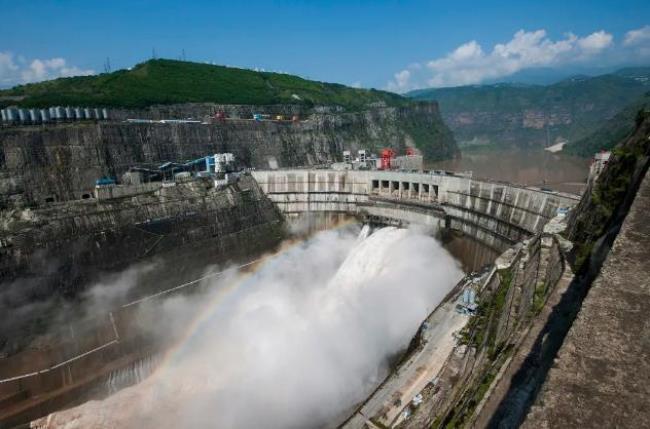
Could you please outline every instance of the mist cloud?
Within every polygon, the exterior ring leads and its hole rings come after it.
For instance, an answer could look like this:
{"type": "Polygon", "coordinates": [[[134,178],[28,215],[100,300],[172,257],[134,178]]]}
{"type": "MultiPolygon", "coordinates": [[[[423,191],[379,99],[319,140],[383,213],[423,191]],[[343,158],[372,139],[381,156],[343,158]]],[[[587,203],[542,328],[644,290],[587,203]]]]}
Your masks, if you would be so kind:
{"type": "Polygon", "coordinates": [[[142,427],[297,428],[330,426],[338,422],[377,385],[387,372],[389,358],[405,348],[421,322],[463,275],[453,259],[432,237],[413,231],[385,227],[364,240],[348,230],[320,232],[307,242],[280,253],[253,274],[232,274],[214,281],[209,296],[175,297],[164,302],[165,320],[151,327],[161,336],[170,327],[202,312],[207,315],[173,360],[154,376],[103,401],[96,401],[49,416],[49,427],[142,427]]]}

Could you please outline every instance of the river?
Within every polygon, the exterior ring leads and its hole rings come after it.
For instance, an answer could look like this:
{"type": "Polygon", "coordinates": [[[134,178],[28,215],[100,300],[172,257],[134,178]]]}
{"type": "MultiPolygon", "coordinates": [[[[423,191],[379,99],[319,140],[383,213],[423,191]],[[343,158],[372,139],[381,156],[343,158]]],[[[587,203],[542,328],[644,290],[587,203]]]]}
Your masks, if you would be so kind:
{"type": "Polygon", "coordinates": [[[537,151],[511,151],[463,152],[461,157],[457,159],[427,163],[426,169],[438,169],[454,171],[472,171],[475,178],[484,178],[509,182],[523,185],[540,186],[564,192],[581,193],[585,189],[590,160],[558,153],[553,153],[541,150],[537,151]]]}

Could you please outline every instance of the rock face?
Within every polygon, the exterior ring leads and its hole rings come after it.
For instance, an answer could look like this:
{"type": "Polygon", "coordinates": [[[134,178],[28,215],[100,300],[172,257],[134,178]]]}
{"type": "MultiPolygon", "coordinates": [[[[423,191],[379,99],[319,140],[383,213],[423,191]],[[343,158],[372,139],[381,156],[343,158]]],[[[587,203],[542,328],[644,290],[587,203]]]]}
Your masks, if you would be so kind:
{"type": "Polygon", "coordinates": [[[159,265],[148,278],[138,281],[138,294],[150,293],[199,277],[207,265],[247,258],[273,247],[283,239],[283,218],[250,176],[243,176],[239,182],[222,190],[215,189],[210,181],[200,180],[124,198],[102,201],[88,200],[60,203],[45,208],[2,213],[2,230],[0,236],[0,289],[3,299],[0,303],[0,352],[20,347],[6,342],[25,342],[28,334],[21,325],[43,319],[48,323],[48,310],[62,297],[77,299],[89,285],[138,263],[155,263],[159,265]]]}
{"type": "Polygon", "coordinates": [[[650,369],[647,358],[650,348],[647,332],[650,310],[650,270],[648,266],[650,243],[650,227],[647,214],[650,207],[650,177],[647,173],[650,162],[650,116],[646,114],[641,117],[634,134],[615,149],[614,156],[596,183],[583,200],[572,218],[571,238],[576,242],[576,267],[583,281],[586,295],[559,351],[537,398],[523,425],[527,428],[548,427],[637,427],[650,419],[646,405],[650,396],[650,369]]]}
{"type": "MultiPolygon", "coordinates": [[[[233,152],[244,165],[259,168],[313,165],[340,160],[344,149],[364,149],[376,150],[383,147],[392,147],[403,151],[406,146],[417,146],[429,160],[456,156],[457,150],[452,134],[441,120],[436,103],[413,103],[407,107],[378,107],[356,113],[333,113],[324,108],[299,122],[277,121],[228,120],[209,124],[129,124],[122,122],[75,124],[63,124],[54,126],[11,128],[0,131],[0,202],[6,206],[21,200],[29,204],[75,199],[91,194],[95,180],[103,176],[118,177],[134,164],[187,160],[219,152],[233,152]]],[[[115,111],[115,115],[121,117],[190,117],[201,117],[223,107],[234,117],[243,116],[256,109],[249,106],[179,105],[153,108],[146,112],[115,111]]],[[[257,111],[300,113],[290,106],[271,106],[257,111]]]]}
{"type": "Polygon", "coordinates": [[[647,215],[650,208],[650,176],[646,175],[609,255],[583,303],[579,313],[563,344],[544,384],[536,405],[532,409],[524,423],[523,428],[582,427],[639,427],[650,421],[650,411],[647,406],[650,395],[650,366],[647,357],[650,352],[648,331],[650,308],[650,268],[647,263],[650,256],[650,226],[647,215]]]}

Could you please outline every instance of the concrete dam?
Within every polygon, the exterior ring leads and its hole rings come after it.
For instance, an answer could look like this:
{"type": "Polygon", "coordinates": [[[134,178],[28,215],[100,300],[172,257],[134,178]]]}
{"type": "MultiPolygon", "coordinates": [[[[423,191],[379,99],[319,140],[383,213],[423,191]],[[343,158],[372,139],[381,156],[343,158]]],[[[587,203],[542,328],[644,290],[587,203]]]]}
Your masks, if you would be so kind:
{"type": "Polygon", "coordinates": [[[262,189],[288,219],[307,213],[314,214],[352,214],[365,220],[384,224],[405,225],[414,224],[430,226],[438,231],[449,230],[461,233],[493,252],[493,257],[526,238],[542,231],[545,224],[561,210],[568,210],[580,201],[577,196],[515,186],[503,183],[475,180],[468,176],[440,171],[405,173],[407,172],[305,170],[296,169],[284,171],[256,171],[252,173],[262,189]]]}
{"type": "MultiPolygon", "coordinates": [[[[363,224],[400,226],[419,225],[443,239],[445,246],[468,272],[480,270],[503,254],[497,262],[500,270],[510,270],[512,287],[507,299],[513,309],[505,316],[510,322],[499,322],[498,336],[504,339],[513,334],[517,320],[528,316],[540,283],[549,285],[557,282],[563,271],[561,244],[553,233],[544,233],[544,227],[554,218],[579,202],[576,196],[474,179],[466,175],[447,172],[404,172],[311,169],[255,170],[223,191],[204,191],[201,182],[187,184],[174,190],[148,188],[135,199],[149,207],[139,215],[128,200],[108,200],[100,204],[110,210],[88,211],[86,199],[67,217],[50,215],[57,210],[48,208],[50,227],[5,239],[5,270],[24,275],[18,254],[30,254],[42,243],[59,243],[44,247],[54,253],[81,247],[90,266],[102,267],[103,255],[131,242],[120,263],[102,268],[109,271],[128,266],[128,260],[145,260],[157,254],[163,261],[163,267],[146,273],[139,280],[139,296],[129,303],[126,296],[106,317],[95,318],[71,338],[48,350],[18,349],[4,360],[0,388],[6,408],[1,420],[8,428],[90,398],[106,396],[106,385],[123,387],[141,380],[156,363],[151,357],[158,356],[173,344],[173,334],[168,342],[152,342],[145,331],[133,328],[143,316],[142,304],[175,291],[160,291],[161,284],[179,283],[184,287],[200,283],[189,279],[200,278],[204,261],[238,247],[239,260],[244,261],[279,242],[278,224],[286,223],[289,228],[306,220],[310,228],[324,229],[352,217],[363,224]],[[154,234],[139,250],[139,231],[134,237],[132,225],[154,234]],[[172,267],[164,267],[172,262],[176,266],[196,266],[181,273],[172,267]],[[209,209],[216,217],[197,217],[196,211],[209,209]],[[132,372],[129,368],[142,366],[144,361],[149,369],[132,372]],[[68,242],[70,234],[87,238],[68,242]],[[214,231],[206,235],[199,232],[205,229],[214,231]],[[193,243],[189,248],[180,243],[193,243]]],[[[389,426],[401,415],[406,405],[386,407],[391,401],[380,399],[403,391],[403,404],[409,404],[408,395],[423,388],[421,380],[391,380],[390,376],[366,405],[369,409],[347,410],[347,427],[363,427],[369,417],[389,426]]],[[[454,310],[458,294],[469,285],[487,295],[498,290],[503,281],[493,268],[468,280],[461,281],[429,317],[443,326],[461,328],[468,318],[454,310]]],[[[413,361],[422,367],[422,349],[415,337],[413,361]]],[[[430,340],[451,347],[450,336],[434,337],[430,340]]],[[[164,317],[157,309],[146,309],[147,317],[164,317]]],[[[438,362],[431,370],[443,371],[438,362]]]]}

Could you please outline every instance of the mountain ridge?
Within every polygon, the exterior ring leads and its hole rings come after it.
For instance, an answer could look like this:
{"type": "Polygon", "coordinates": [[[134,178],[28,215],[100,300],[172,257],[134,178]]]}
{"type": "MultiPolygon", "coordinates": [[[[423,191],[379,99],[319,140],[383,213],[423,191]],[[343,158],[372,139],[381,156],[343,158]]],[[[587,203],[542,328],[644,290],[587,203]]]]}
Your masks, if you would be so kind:
{"type": "Polygon", "coordinates": [[[492,145],[501,147],[536,148],[563,141],[575,142],[591,134],[605,121],[609,120],[644,93],[650,89],[650,67],[624,68],[614,73],[591,77],[573,76],[550,85],[495,84],[431,89],[412,92],[405,95],[415,100],[434,100],[438,101],[443,118],[454,133],[461,148],[484,145],[492,145]]]}
{"type": "Polygon", "coordinates": [[[22,85],[0,91],[0,107],[15,105],[23,107],[44,107],[56,105],[86,105],[128,108],[145,108],[153,105],[195,102],[208,102],[226,104],[270,105],[275,104],[318,105],[338,105],[350,110],[358,110],[368,105],[379,103],[390,106],[402,106],[410,103],[409,99],[393,93],[371,89],[352,88],[339,84],[314,81],[287,74],[264,72],[200,63],[163,59],[155,59],[138,64],[132,68],[97,75],[62,78],[41,82],[22,85]]]}

